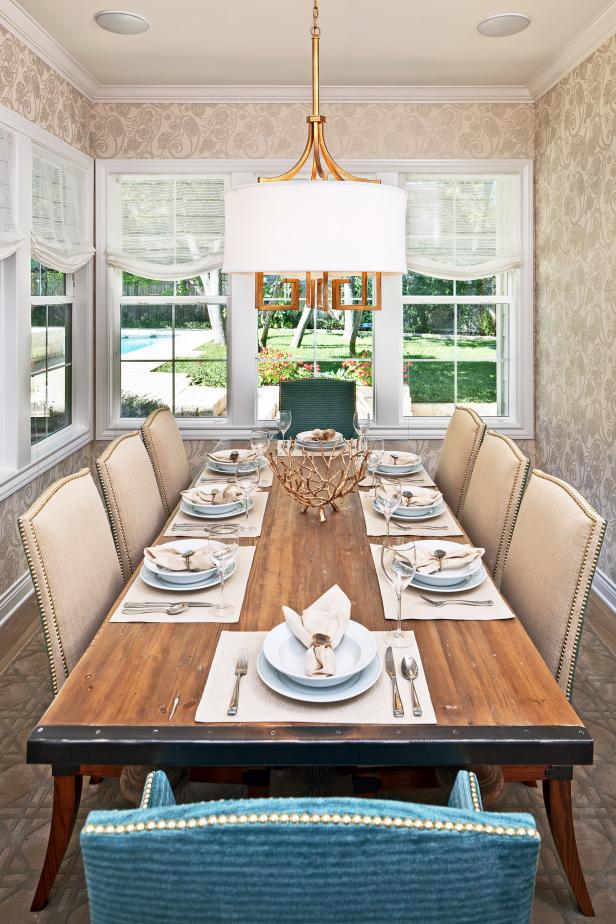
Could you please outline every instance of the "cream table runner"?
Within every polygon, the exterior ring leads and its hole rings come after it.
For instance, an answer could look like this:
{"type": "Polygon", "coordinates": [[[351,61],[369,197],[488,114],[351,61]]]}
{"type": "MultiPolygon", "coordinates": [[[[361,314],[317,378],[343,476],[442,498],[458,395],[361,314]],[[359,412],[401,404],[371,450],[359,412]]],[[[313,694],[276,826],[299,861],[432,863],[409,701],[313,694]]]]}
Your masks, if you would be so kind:
{"type": "MultiPolygon", "coordinates": [[[[384,668],[380,677],[371,689],[350,700],[338,703],[305,703],[289,699],[271,690],[259,678],[256,668],[257,657],[262,647],[266,632],[236,632],[222,631],[203,694],[196,713],[195,721],[207,723],[249,722],[337,724],[411,724],[415,725],[436,724],[436,719],[429,692],[419,651],[413,633],[411,645],[394,651],[398,685],[404,708],[404,718],[393,718],[391,681],[384,668]],[[413,716],[410,685],[402,676],[400,662],[403,655],[414,657],[420,672],[415,686],[424,714],[419,717],[413,716]],[[241,679],[238,716],[226,716],[235,680],[234,670],[240,648],[245,649],[248,656],[248,674],[241,679]]],[[[385,650],[391,639],[390,632],[374,632],[383,663],[385,650]]]]}
{"type": "MultiPolygon", "coordinates": [[[[413,587],[408,588],[402,595],[402,619],[442,619],[476,621],[495,620],[513,618],[513,614],[496,588],[490,576],[486,575],[485,581],[480,585],[470,590],[453,593],[434,593],[428,586],[420,591],[413,587]],[[420,594],[442,602],[458,600],[492,600],[494,605],[482,607],[462,605],[450,602],[441,607],[434,607],[422,600],[420,594]]],[[[381,545],[370,545],[377,574],[386,619],[394,621],[397,617],[397,599],[393,588],[383,573],[381,565],[381,545]]]]}
{"type": "MultiPolygon", "coordinates": [[[[391,537],[408,535],[441,538],[449,536],[462,536],[463,532],[457,525],[453,516],[447,507],[445,512],[428,520],[418,521],[411,518],[404,520],[391,520],[391,537]],[[403,526],[405,530],[397,529],[396,526],[403,526]]],[[[359,493],[368,536],[387,536],[387,526],[385,518],[374,510],[373,504],[374,498],[371,493],[359,493]]]]}
{"type": "Polygon", "coordinates": [[[227,617],[216,616],[212,614],[211,607],[192,607],[177,615],[168,615],[163,612],[157,612],[145,614],[126,614],[121,612],[125,602],[143,602],[158,601],[167,606],[175,602],[200,602],[216,604],[220,601],[221,584],[199,591],[187,591],[180,585],[171,590],[160,590],[145,583],[139,575],[130,587],[126,595],[111,617],[111,622],[166,623],[238,623],[255,551],[253,546],[238,547],[236,554],[236,571],[225,581],[224,594],[224,601],[234,606],[234,613],[227,617]]]}
{"type": "MultiPolygon", "coordinates": [[[[215,529],[211,533],[208,528],[224,524],[238,526],[240,538],[245,522],[245,511],[231,517],[207,519],[189,514],[179,508],[163,536],[176,538],[185,537],[192,537],[196,538],[209,537],[216,538],[215,529]],[[192,528],[184,531],[180,528],[173,529],[174,523],[183,524],[189,523],[203,526],[203,530],[192,528]]],[[[265,510],[270,493],[260,492],[254,492],[253,497],[254,506],[249,510],[247,523],[254,531],[247,538],[254,537],[261,535],[262,526],[265,510]]],[[[220,535],[219,539],[224,540],[224,535],[220,535]]]]}

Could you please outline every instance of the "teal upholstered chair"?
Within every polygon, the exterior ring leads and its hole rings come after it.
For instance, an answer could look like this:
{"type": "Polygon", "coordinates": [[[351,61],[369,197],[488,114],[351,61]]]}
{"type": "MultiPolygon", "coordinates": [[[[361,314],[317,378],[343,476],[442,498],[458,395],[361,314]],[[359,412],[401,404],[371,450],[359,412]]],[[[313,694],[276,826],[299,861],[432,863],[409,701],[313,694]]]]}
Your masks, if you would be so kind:
{"type": "Polygon", "coordinates": [[[176,805],[165,775],[158,770],[147,778],[142,807],[132,811],[91,811],[80,836],[93,924],[280,924],[368,924],[385,924],[527,924],[530,918],[540,840],[532,815],[483,813],[474,775],[459,772],[447,808],[391,801],[338,798],[260,799],[176,805]]]}
{"type": "Polygon", "coordinates": [[[334,428],[346,438],[354,436],[353,417],[356,406],[356,382],[328,378],[310,379],[282,382],[279,389],[279,410],[287,410],[292,412],[292,422],[286,438],[295,437],[299,432],[319,428],[334,428]]]}

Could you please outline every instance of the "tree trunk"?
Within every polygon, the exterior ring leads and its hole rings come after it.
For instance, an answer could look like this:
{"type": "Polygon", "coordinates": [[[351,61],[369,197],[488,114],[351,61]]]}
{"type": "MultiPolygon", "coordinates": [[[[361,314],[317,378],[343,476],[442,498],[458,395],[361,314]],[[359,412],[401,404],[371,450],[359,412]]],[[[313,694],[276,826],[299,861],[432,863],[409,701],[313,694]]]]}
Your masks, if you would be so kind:
{"type": "MultiPolygon", "coordinates": [[[[213,336],[213,341],[217,344],[222,345],[226,345],[226,335],[225,324],[220,305],[208,305],[207,310],[213,336]]],[[[217,271],[206,273],[201,276],[204,289],[205,295],[216,295],[220,294],[218,290],[219,284],[219,276],[217,271]]]]}
{"type": "Polygon", "coordinates": [[[259,340],[259,351],[266,348],[268,335],[272,320],[273,315],[273,311],[264,312],[264,317],[263,326],[261,330],[261,334],[259,340]]]}
{"type": "Polygon", "coordinates": [[[311,314],[312,308],[308,307],[304,307],[297,326],[294,333],[291,343],[291,348],[296,349],[300,348],[311,314]]]}
{"type": "Polygon", "coordinates": [[[351,330],[349,340],[349,355],[353,358],[356,354],[356,342],[363,315],[363,311],[359,310],[355,310],[347,313],[352,315],[351,330]]]}

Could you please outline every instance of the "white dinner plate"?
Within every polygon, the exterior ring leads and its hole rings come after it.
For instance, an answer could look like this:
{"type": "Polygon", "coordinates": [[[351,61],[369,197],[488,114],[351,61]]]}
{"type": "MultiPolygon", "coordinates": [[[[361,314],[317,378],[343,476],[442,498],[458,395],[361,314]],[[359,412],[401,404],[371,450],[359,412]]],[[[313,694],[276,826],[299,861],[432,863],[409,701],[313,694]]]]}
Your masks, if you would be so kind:
{"type": "MultiPolygon", "coordinates": [[[[217,520],[233,518],[245,514],[246,509],[244,501],[239,501],[238,506],[234,509],[224,513],[214,514],[208,514],[201,512],[183,498],[179,504],[182,511],[190,516],[208,520],[217,520]]],[[[248,508],[250,510],[254,505],[254,501],[250,500],[248,508]]]]}
{"type": "Polygon", "coordinates": [[[300,685],[312,688],[321,688],[337,686],[365,669],[373,660],[377,651],[376,641],[373,634],[361,624],[350,621],[345,635],[335,650],[336,668],[336,676],[308,676],[305,672],[306,648],[292,633],[285,622],[278,625],[267,634],[263,646],[263,652],[270,665],[279,672],[300,685]]]}
{"type": "Polygon", "coordinates": [[[336,430],[334,438],[330,440],[313,440],[309,438],[313,431],[304,431],[297,434],[296,441],[300,446],[300,447],[312,450],[327,449],[333,449],[343,438],[342,434],[336,430]]]}
{"type": "MultiPolygon", "coordinates": [[[[216,585],[220,583],[220,576],[218,571],[199,582],[195,582],[188,584],[183,584],[181,588],[177,585],[164,580],[158,575],[143,567],[140,572],[140,576],[145,583],[157,589],[169,591],[175,594],[184,593],[205,589],[216,585]]],[[[234,561],[225,571],[225,580],[231,577],[237,567],[234,561]]]]}
{"type": "MultiPolygon", "coordinates": [[[[231,474],[235,473],[240,463],[221,462],[208,458],[207,464],[207,468],[215,472],[222,473],[231,474]]],[[[249,464],[254,471],[259,463],[262,469],[267,463],[267,461],[264,457],[259,460],[253,460],[255,461],[241,464],[249,464]]]]}
{"type": "MultiPolygon", "coordinates": [[[[157,564],[156,562],[144,557],[143,564],[149,571],[162,577],[166,582],[183,585],[190,584],[200,581],[207,576],[214,574],[218,569],[214,566],[209,569],[202,571],[172,571],[157,564]]],[[[215,540],[203,539],[189,539],[183,539],[175,540],[166,544],[166,547],[178,550],[180,552],[184,552],[190,550],[196,550],[212,542],[216,541],[216,545],[220,546],[225,545],[215,540]]]]}
{"type": "MultiPolygon", "coordinates": [[[[233,511],[237,512],[238,504],[242,503],[242,499],[237,499],[229,502],[216,504],[203,501],[193,500],[183,495],[187,492],[183,492],[182,499],[201,513],[217,515],[233,511]]],[[[229,487],[229,483],[219,482],[214,482],[199,490],[210,491],[216,490],[222,493],[225,489],[229,487]]],[[[192,491],[197,489],[188,489],[192,491]]]]}
{"type": "MultiPolygon", "coordinates": [[[[437,504],[429,508],[423,508],[423,513],[410,515],[399,513],[399,507],[392,515],[393,520],[409,522],[411,520],[414,522],[430,519],[440,515],[446,510],[445,505],[443,500],[437,504]]],[[[383,516],[383,512],[375,499],[373,506],[377,513],[383,516]]]]}
{"type": "MultiPolygon", "coordinates": [[[[380,462],[376,467],[377,474],[392,475],[397,475],[401,477],[421,470],[423,464],[421,460],[411,464],[386,465],[380,462]]],[[[369,472],[375,472],[375,467],[369,465],[369,472]]]]}
{"type": "MultiPolygon", "coordinates": [[[[421,583],[425,586],[441,586],[458,584],[465,578],[479,571],[482,566],[482,558],[477,558],[468,565],[460,568],[449,569],[429,575],[427,574],[421,574],[421,583]]],[[[446,552],[459,550],[461,546],[459,543],[450,542],[445,540],[435,540],[427,539],[418,541],[415,545],[432,552],[440,548],[446,552]]]]}
{"type": "Polygon", "coordinates": [[[272,668],[261,649],[257,658],[256,668],[260,678],[270,689],[288,698],[304,702],[325,703],[343,701],[354,697],[364,692],[370,688],[379,680],[382,670],[382,660],[378,651],[369,666],[363,671],[343,683],[333,687],[317,688],[309,687],[299,684],[272,668]]]}
{"type": "Polygon", "coordinates": [[[454,584],[429,585],[425,583],[416,575],[413,579],[410,586],[417,590],[430,593],[463,593],[479,586],[485,581],[487,575],[484,567],[482,565],[478,570],[454,584]]]}

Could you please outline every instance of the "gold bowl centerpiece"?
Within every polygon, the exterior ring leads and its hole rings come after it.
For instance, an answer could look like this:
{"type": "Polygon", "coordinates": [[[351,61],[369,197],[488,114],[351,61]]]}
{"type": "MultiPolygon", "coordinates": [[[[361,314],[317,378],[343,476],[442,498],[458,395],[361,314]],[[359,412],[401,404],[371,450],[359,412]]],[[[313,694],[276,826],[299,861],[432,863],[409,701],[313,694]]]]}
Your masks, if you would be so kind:
{"type": "Polygon", "coordinates": [[[268,452],[268,460],[273,472],[289,495],[300,504],[302,513],[306,513],[310,507],[316,510],[320,523],[327,520],[325,509],[328,505],[336,512],[340,509],[336,502],[355,490],[366,475],[369,452],[358,447],[355,440],[340,440],[332,449],[308,450],[291,440],[287,442],[282,441],[268,452]]]}

